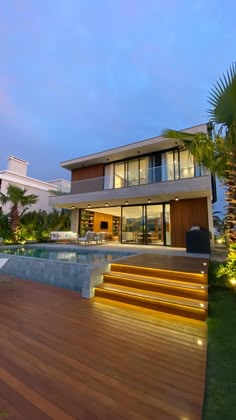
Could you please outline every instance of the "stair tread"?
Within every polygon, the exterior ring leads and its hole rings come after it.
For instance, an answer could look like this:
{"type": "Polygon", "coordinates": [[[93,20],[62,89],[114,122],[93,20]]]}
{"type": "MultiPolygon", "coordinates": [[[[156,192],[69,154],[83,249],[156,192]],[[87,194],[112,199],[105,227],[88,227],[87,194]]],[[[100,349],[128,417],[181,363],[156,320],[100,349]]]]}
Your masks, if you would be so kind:
{"type": "Polygon", "coordinates": [[[104,276],[108,275],[113,277],[114,278],[120,279],[124,278],[128,280],[133,280],[137,281],[144,282],[144,281],[150,284],[160,284],[172,286],[176,287],[192,289],[201,290],[208,289],[208,285],[206,284],[183,281],[179,280],[175,280],[163,278],[146,276],[129,273],[110,271],[111,272],[104,273],[104,276]]]}
{"type": "Polygon", "coordinates": [[[140,298],[144,298],[151,299],[154,301],[159,301],[171,303],[178,305],[182,305],[202,309],[207,309],[207,302],[197,299],[195,299],[166,294],[164,293],[160,293],[134,288],[124,286],[120,285],[116,285],[108,283],[104,283],[96,288],[112,292],[126,294],[129,296],[134,296],[140,298]]]}
{"type": "Polygon", "coordinates": [[[115,268],[118,268],[118,270],[124,269],[128,271],[129,270],[135,269],[136,270],[140,269],[149,272],[149,271],[158,272],[166,272],[174,274],[178,274],[189,275],[197,275],[201,274],[201,270],[205,270],[205,274],[208,270],[208,266],[206,262],[202,263],[203,262],[199,262],[199,271],[198,271],[195,266],[195,270],[190,269],[188,270],[177,268],[170,268],[162,266],[157,267],[159,266],[153,267],[155,266],[150,266],[144,265],[146,266],[136,264],[134,265],[126,264],[122,264],[121,260],[120,263],[116,262],[111,262],[111,266],[115,268]]]}

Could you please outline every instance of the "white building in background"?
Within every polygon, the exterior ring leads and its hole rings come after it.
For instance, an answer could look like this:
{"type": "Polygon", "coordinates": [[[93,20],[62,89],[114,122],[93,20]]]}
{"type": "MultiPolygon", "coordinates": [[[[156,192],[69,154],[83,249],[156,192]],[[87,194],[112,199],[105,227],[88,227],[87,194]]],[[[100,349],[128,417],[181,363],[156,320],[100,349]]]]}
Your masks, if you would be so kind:
{"type": "MultiPolygon", "coordinates": [[[[8,157],[7,169],[0,171],[0,192],[6,195],[7,191],[8,185],[11,184],[15,185],[23,189],[27,187],[27,194],[34,194],[38,196],[38,200],[36,204],[30,206],[29,211],[34,211],[44,210],[50,213],[54,207],[49,205],[49,196],[54,194],[61,193],[66,193],[70,191],[71,185],[70,181],[62,179],[45,182],[37,179],[32,178],[27,176],[27,172],[28,162],[13,156],[8,157]]],[[[10,207],[10,203],[3,206],[0,202],[0,208],[6,215],[9,211],[10,207]]]]}

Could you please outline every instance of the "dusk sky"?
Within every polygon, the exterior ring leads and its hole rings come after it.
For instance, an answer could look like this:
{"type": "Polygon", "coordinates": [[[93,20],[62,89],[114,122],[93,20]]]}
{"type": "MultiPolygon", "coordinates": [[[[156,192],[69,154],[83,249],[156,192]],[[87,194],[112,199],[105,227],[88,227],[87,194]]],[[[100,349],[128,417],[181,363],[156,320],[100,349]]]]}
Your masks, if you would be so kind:
{"type": "Polygon", "coordinates": [[[180,129],[203,123],[208,119],[208,110],[207,96],[213,84],[235,59],[236,27],[235,23],[236,3],[232,0],[108,0],[0,0],[0,125],[1,129],[0,170],[6,169],[6,157],[12,154],[29,162],[28,176],[45,180],[64,178],[69,179],[70,173],[60,167],[60,162],[69,159],[159,135],[164,128],[180,129]]]}

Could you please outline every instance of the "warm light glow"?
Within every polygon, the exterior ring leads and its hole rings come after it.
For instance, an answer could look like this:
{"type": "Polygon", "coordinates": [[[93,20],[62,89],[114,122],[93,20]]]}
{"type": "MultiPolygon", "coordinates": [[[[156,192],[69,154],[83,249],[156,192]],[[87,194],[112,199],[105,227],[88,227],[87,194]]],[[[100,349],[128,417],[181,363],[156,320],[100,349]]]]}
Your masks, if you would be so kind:
{"type": "Polygon", "coordinates": [[[106,208],[108,205],[108,203],[105,203],[106,208]]]}
{"type": "Polygon", "coordinates": [[[201,271],[201,274],[204,274],[204,271],[201,271]]]}
{"type": "Polygon", "coordinates": [[[148,203],[151,203],[151,199],[148,199],[148,203]]]}
{"type": "Polygon", "coordinates": [[[125,205],[128,205],[128,201],[127,202],[126,200],[125,205]]]}
{"type": "Polygon", "coordinates": [[[205,266],[208,264],[205,262],[202,264],[205,266]]]}
{"type": "Polygon", "coordinates": [[[175,201],[179,201],[179,197],[175,197],[175,201]]]}
{"type": "Polygon", "coordinates": [[[232,278],[234,279],[230,279],[230,283],[234,286],[236,286],[236,279],[232,278]]]}
{"type": "Polygon", "coordinates": [[[90,208],[90,204],[89,203],[87,207],[90,208]]]}
{"type": "Polygon", "coordinates": [[[200,339],[198,339],[197,342],[198,345],[202,346],[203,344],[202,340],[200,339]]]}
{"type": "Polygon", "coordinates": [[[223,244],[225,241],[225,239],[223,238],[217,238],[216,241],[218,244],[223,244]]]}
{"type": "Polygon", "coordinates": [[[202,286],[201,285],[201,289],[204,289],[206,287],[202,286]]]}
{"type": "Polygon", "coordinates": [[[204,304],[202,303],[200,303],[200,307],[204,308],[204,304]]]}

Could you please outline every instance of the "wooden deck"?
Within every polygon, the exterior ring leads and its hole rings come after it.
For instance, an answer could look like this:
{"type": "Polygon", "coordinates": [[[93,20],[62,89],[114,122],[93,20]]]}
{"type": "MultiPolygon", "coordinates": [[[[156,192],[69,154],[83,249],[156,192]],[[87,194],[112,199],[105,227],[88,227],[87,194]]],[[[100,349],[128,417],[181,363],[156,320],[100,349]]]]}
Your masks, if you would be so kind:
{"type": "Polygon", "coordinates": [[[130,265],[140,267],[159,269],[174,271],[195,273],[197,274],[204,270],[207,274],[208,268],[209,258],[201,258],[186,256],[164,255],[158,254],[145,253],[137,255],[130,256],[115,262],[117,263],[119,262],[126,265],[130,265]]]}
{"type": "Polygon", "coordinates": [[[171,419],[201,419],[205,378],[206,356],[206,326],[204,322],[181,319],[171,316],[158,314],[152,311],[114,302],[110,302],[99,298],[89,300],[81,298],[78,293],[28,281],[14,279],[14,284],[0,284],[0,413],[8,413],[9,419],[110,419],[125,419],[129,420],[150,419],[160,420],[171,419]]]}

